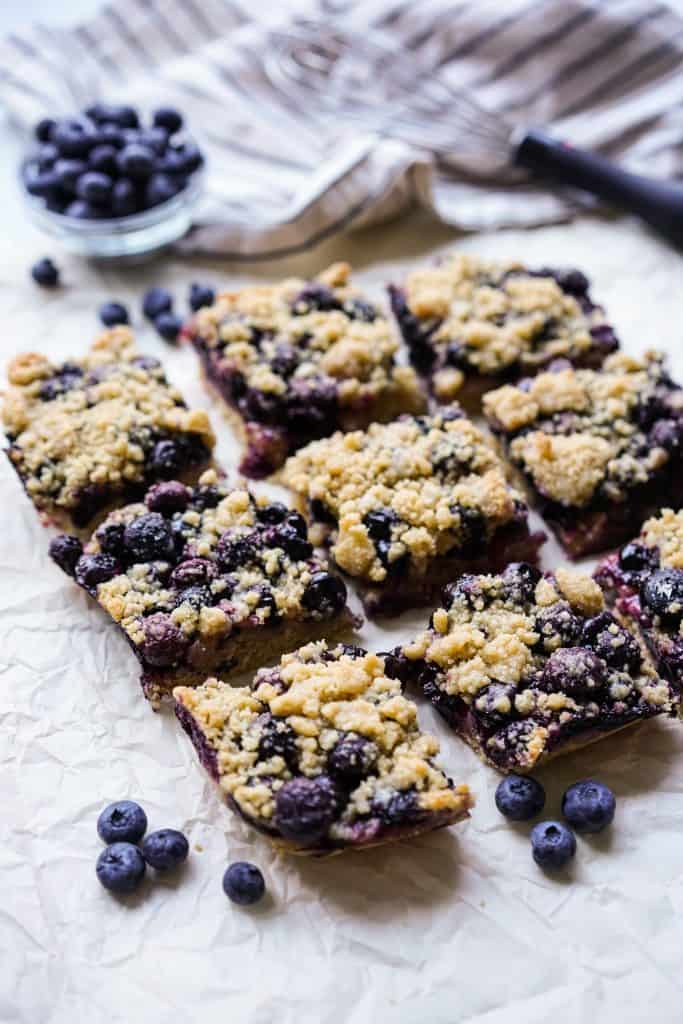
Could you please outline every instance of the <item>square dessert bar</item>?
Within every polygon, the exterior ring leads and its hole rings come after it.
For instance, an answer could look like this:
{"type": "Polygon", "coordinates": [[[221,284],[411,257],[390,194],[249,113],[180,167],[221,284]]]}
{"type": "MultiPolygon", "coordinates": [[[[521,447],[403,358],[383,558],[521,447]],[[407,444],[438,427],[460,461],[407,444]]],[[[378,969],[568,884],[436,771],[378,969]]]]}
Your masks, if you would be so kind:
{"type": "Polygon", "coordinates": [[[158,360],[139,354],[128,327],[117,327],[102,334],[85,357],[56,365],[43,355],[28,353],[16,357],[8,367],[10,387],[5,396],[3,415],[5,432],[10,444],[7,453],[35,507],[45,520],[63,529],[82,529],[105,514],[108,509],[139,497],[155,480],[175,478],[195,480],[210,463],[214,437],[206,412],[187,408],[179,392],[168,383],[158,360]]]}
{"type": "Polygon", "coordinates": [[[153,485],[142,502],[112,512],[98,528],[81,555],[77,539],[64,534],[50,544],[53,559],[78,582],[120,626],[142,666],[142,686],[149,699],[155,704],[177,684],[197,685],[214,672],[235,673],[261,665],[303,642],[323,636],[336,636],[359,623],[346,607],[346,588],[342,580],[328,571],[327,563],[314,555],[303,516],[282,504],[255,497],[242,485],[230,490],[219,484],[214,470],[208,470],[193,490],[174,480],[153,485]]]}
{"type": "Polygon", "coordinates": [[[426,399],[412,367],[396,365],[398,342],[387,319],[349,284],[349,265],[339,262],[310,282],[293,278],[271,286],[252,286],[220,295],[214,306],[201,309],[185,331],[198,352],[208,379],[236,415],[233,419],[247,446],[240,470],[249,477],[264,477],[281,466],[287,455],[309,441],[342,430],[361,428],[373,421],[388,421],[401,412],[422,411],[426,399]]]}
{"type": "Polygon", "coordinates": [[[489,392],[484,399],[484,409],[493,430],[504,440],[509,456],[522,473],[538,499],[541,512],[570,556],[575,557],[611,548],[637,533],[644,519],[662,505],[679,506],[683,501],[683,390],[670,379],[662,365],[662,357],[650,351],[642,360],[614,353],[599,371],[579,370],[560,364],[533,378],[489,392]]]}
{"type": "Polygon", "coordinates": [[[403,416],[389,425],[372,424],[366,432],[353,432],[314,442],[288,460],[282,479],[300,498],[302,508],[316,526],[315,539],[327,544],[338,566],[359,581],[366,610],[389,615],[406,608],[431,602],[446,583],[462,572],[501,568],[513,558],[534,561],[545,534],[528,532],[526,505],[506,481],[503,464],[478,428],[455,405],[430,416],[403,416]]]}
{"type": "Polygon", "coordinates": [[[377,845],[449,825],[468,817],[473,801],[465,785],[454,786],[434,760],[440,748],[437,739],[419,730],[414,703],[401,694],[400,683],[386,676],[382,657],[348,645],[329,646],[323,640],[283,656],[278,667],[259,670],[250,686],[236,688],[214,678],[196,689],[180,687],[173,690],[177,717],[196,748],[199,758],[232,809],[287,852],[322,855],[347,849],[377,845]]]}
{"type": "Polygon", "coordinates": [[[679,693],[683,684],[683,511],[675,512],[671,509],[663,509],[658,515],[646,521],[639,537],[623,546],[621,550],[603,560],[595,574],[597,580],[612,600],[619,615],[639,632],[650,651],[661,674],[665,676],[679,693]]]}
{"type": "Polygon", "coordinates": [[[412,642],[387,656],[387,671],[408,684],[417,683],[446,720],[483,760],[502,772],[527,772],[550,758],[584,746],[626,726],[662,713],[674,714],[677,699],[673,689],[657,675],[646,649],[604,605],[602,591],[590,577],[560,568],[544,577],[528,564],[511,564],[502,575],[464,576],[446,589],[443,606],[433,614],[430,628],[412,642]]]}
{"type": "Polygon", "coordinates": [[[465,404],[480,397],[481,393],[507,379],[534,372],[561,355],[577,366],[599,367],[606,355],[619,346],[613,328],[606,323],[604,311],[590,300],[588,279],[578,270],[528,269],[518,263],[491,263],[463,254],[452,254],[437,265],[410,273],[402,287],[390,286],[391,304],[415,366],[429,378],[431,389],[438,400],[449,401],[456,397],[465,404]]]}

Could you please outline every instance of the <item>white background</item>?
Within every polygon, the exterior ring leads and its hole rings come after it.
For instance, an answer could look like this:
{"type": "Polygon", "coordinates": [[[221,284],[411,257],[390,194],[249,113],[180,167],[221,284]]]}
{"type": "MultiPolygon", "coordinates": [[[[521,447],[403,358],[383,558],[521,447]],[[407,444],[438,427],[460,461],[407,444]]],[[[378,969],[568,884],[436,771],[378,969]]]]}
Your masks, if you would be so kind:
{"type": "MultiPolygon", "coordinates": [[[[614,787],[618,800],[617,820],[608,835],[580,842],[573,871],[553,880],[534,867],[525,827],[506,824],[492,804],[497,779],[420,703],[420,718],[441,737],[444,763],[457,781],[468,781],[479,800],[470,823],[398,847],[314,862],[280,859],[220,804],[169,713],[152,714],[137,688],[135,660],[117,631],[46,558],[47,536],[3,461],[0,547],[0,1020],[4,1024],[175,1024],[179,1021],[263,1024],[402,1022],[479,1024],[680,1021],[683,890],[683,729],[675,722],[653,722],[557,762],[540,775],[548,790],[548,816],[556,815],[564,786],[592,774],[614,787]],[[106,802],[123,796],[141,800],[153,827],[184,828],[192,842],[188,869],[175,881],[145,885],[142,894],[118,903],[99,887],[94,875],[96,815],[106,802]],[[230,906],[220,889],[223,869],[232,859],[252,859],[264,870],[270,895],[264,906],[248,911],[230,906]]],[[[3,227],[0,233],[0,343],[3,359],[31,347],[57,356],[81,352],[98,330],[95,309],[109,297],[131,303],[142,347],[161,356],[190,399],[206,405],[191,352],[169,350],[139,320],[140,293],[149,283],[168,283],[183,300],[190,280],[204,278],[221,285],[293,272],[311,273],[333,258],[348,257],[377,299],[383,282],[453,240],[452,234],[420,217],[328,244],[310,257],[252,268],[164,259],[143,270],[99,270],[63,255],[24,221],[13,186],[17,149],[7,136],[0,158],[3,227]],[[65,286],[53,294],[36,289],[27,275],[32,260],[48,253],[60,259],[65,286]]],[[[668,349],[677,375],[683,378],[682,258],[632,223],[585,220],[567,227],[473,237],[461,243],[470,251],[521,258],[530,264],[579,265],[592,277],[595,296],[605,302],[628,351],[655,345],[668,349]]],[[[419,612],[382,631],[366,626],[361,640],[379,648],[396,642],[427,619],[419,612]]],[[[0,9],[0,32],[32,7],[44,18],[53,5],[5,2],[0,9]]],[[[234,466],[236,453],[219,411],[212,410],[224,460],[234,466]]],[[[545,557],[551,565],[557,550],[547,544],[545,557]]]]}

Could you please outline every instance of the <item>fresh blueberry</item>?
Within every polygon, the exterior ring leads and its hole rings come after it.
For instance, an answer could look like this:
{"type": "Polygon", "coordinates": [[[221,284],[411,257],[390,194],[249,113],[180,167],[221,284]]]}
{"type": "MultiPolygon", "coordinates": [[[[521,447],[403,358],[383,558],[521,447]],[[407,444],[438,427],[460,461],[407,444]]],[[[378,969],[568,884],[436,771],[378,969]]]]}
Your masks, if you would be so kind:
{"type": "Polygon", "coordinates": [[[190,307],[194,312],[201,308],[211,306],[215,300],[215,291],[211,286],[195,282],[191,284],[189,295],[189,303],[190,307]]]}
{"type": "Polygon", "coordinates": [[[316,779],[300,776],[285,782],[276,793],[274,823],[284,837],[298,842],[304,845],[312,845],[323,837],[336,817],[337,800],[334,787],[324,775],[316,779]]]}
{"type": "Polygon", "coordinates": [[[38,167],[40,171],[52,170],[59,157],[59,152],[54,144],[50,143],[46,143],[38,150],[37,159],[38,167]]]}
{"type": "Polygon", "coordinates": [[[116,522],[105,522],[95,531],[95,536],[102,552],[113,556],[120,561],[126,561],[126,556],[124,540],[125,530],[125,524],[116,522]]]}
{"type": "Polygon", "coordinates": [[[34,134],[37,140],[41,142],[47,142],[51,139],[53,130],[56,126],[55,120],[48,118],[43,118],[35,125],[34,134]]]}
{"type": "Polygon", "coordinates": [[[188,174],[193,173],[203,164],[204,160],[202,153],[194,143],[187,143],[175,150],[178,155],[181,171],[188,174]]]}
{"type": "Polygon", "coordinates": [[[83,550],[81,541],[75,536],[66,534],[62,534],[52,539],[49,546],[49,553],[54,562],[66,573],[71,576],[74,575],[76,564],[81,556],[83,550]]]}
{"type": "Polygon", "coordinates": [[[111,199],[111,205],[113,214],[118,217],[128,216],[136,212],[137,206],[137,199],[135,187],[129,179],[121,178],[114,182],[111,199]]]}
{"type": "Polygon", "coordinates": [[[160,668],[169,667],[179,662],[184,655],[188,642],[184,633],[172,621],[168,615],[160,612],[152,614],[143,620],[144,639],[141,650],[145,661],[151,666],[160,668]]]}
{"type": "Polygon", "coordinates": [[[92,204],[86,201],[78,199],[70,203],[65,210],[65,215],[78,219],[84,219],[88,220],[101,218],[103,211],[92,204]]]}
{"type": "Polygon", "coordinates": [[[535,861],[539,866],[547,870],[557,870],[566,866],[576,853],[576,840],[573,832],[562,823],[555,821],[546,821],[537,824],[532,830],[531,834],[532,854],[535,861]]]}
{"type": "Polygon", "coordinates": [[[178,182],[173,178],[167,174],[160,172],[152,175],[148,181],[145,190],[145,202],[147,207],[151,207],[159,205],[169,200],[178,193],[179,189],[178,182]]]}
{"type": "Polygon", "coordinates": [[[183,318],[171,312],[162,312],[154,319],[154,326],[161,337],[168,341],[176,341],[183,325],[183,318]]]}
{"type": "Polygon", "coordinates": [[[602,783],[592,780],[583,780],[569,787],[563,796],[562,805],[562,813],[572,827],[577,833],[596,833],[601,831],[613,821],[616,805],[615,798],[611,790],[602,783]]]}
{"type": "Polygon", "coordinates": [[[189,852],[189,844],[182,832],[174,829],[166,828],[154,832],[147,835],[142,844],[142,854],[147,864],[159,871],[169,870],[177,867],[186,860],[189,852]]]}
{"type": "Polygon", "coordinates": [[[43,287],[56,287],[59,282],[59,273],[58,269],[51,259],[45,258],[36,262],[31,269],[31,274],[35,282],[43,287]]]}
{"type": "Polygon", "coordinates": [[[155,158],[154,150],[138,143],[128,143],[120,150],[117,158],[119,171],[123,175],[137,181],[147,180],[152,174],[154,170],[155,158]]]}
{"type": "Polygon", "coordinates": [[[24,184],[29,194],[35,196],[46,199],[56,194],[60,187],[58,177],[54,169],[39,171],[33,167],[26,171],[24,178],[24,184]]]}
{"type": "Polygon", "coordinates": [[[642,589],[642,599],[646,606],[653,612],[665,620],[679,620],[683,614],[683,569],[665,568],[652,573],[646,580],[642,589]]]}
{"type": "Polygon", "coordinates": [[[175,108],[167,107],[161,107],[154,112],[152,120],[154,125],[163,128],[170,136],[181,129],[183,122],[182,116],[175,108]]]}
{"type": "Polygon", "coordinates": [[[551,654],[543,670],[542,679],[542,687],[549,692],[561,692],[572,698],[587,699],[593,698],[604,688],[606,672],[604,663],[596,654],[584,647],[559,648],[551,654]]]}
{"type": "Polygon", "coordinates": [[[120,573],[120,567],[118,561],[108,554],[85,554],[76,563],[74,575],[77,582],[86,589],[93,590],[100,584],[108,581],[120,573]]]}
{"type": "Polygon", "coordinates": [[[276,502],[272,502],[267,505],[258,507],[256,511],[257,519],[261,522],[268,525],[276,525],[282,522],[286,517],[290,511],[284,503],[276,502]]]}
{"type": "Polygon", "coordinates": [[[143,304],[142,308],[144,316],[148,319],[154,321],[160,314],[171,310],[173,305],[173,299],[171,295],[167,290],[160,287],[153,287],[146,292],[143,298],[143,304]]]}
{"type": "Polygon", "coordinates": [[[71,119],[57,123],[51,135],[51,140],[57,147],[61,155],[69,157],[84,157],[96,142],[96,135],[87,123],[71,119]]]}
{"type": "Polygon", "coordinates": [[[121,304],[117,302],[108,302],[101,306],[99,310],[99,315],[100,319],[104,325],[110,327],[122,324],[127,324],[130,322],[128,310],[121,304]]]}
{"type": "Polygon", "coordinates": [[[97,144],[102,145],[111,145],[117,150],[124,148],[125,140],[121,127],[111,122],[98,124],[96,135],[97,144]]]}
{"type": "Polygon", "coordinates": [[[147,828],[147,818],[142,806],[130,800],[123,800],[109,804],[100,814],[97,823],[97,831],[101,839],[108,844],[119,842],[136,843],[142,838],[147,828]]]}
{"type": "Polygon", "coordinates": [[[327,757],[327,769],[330,775],[346,787],[355,788],[373,769],[377,761],[378,751],[375,744],[360,736],[352,734],[345,734],[336,744],[329,753],[327,757]]]}
{"type": "Polygon", "coordinates": [[[619,553],[619,564],[620,568],[628,571],[638,572],[659,567],[659,554],[657,550],[633,540],[622,547],[619,553]]]}
{"type": "Polygon", "coordinates": [[[171,480],[158,483],[151,487],[145,497],[145,503],[150,510],[164,515],[170,515],[175,512],[185,511],[192,495],[187,487],[178,481],[171,480]]]}
{"type": "Polygon", "coordinates": [[[89,155],[88,161],[90,168],[94,171],[103,173],[112,177],[116,175],[118,171],[117,156],[117,150],[113,145],[105,143],[100,143],[92,149],[89,155]]]}
{"type": "Polygon", "coordinates": [[[130,893],[137,889],[143,880],[146,868],[145,861],[139,849],[131,843],[125,842],[116,842],[104,849],[98,858],[96,866],[97,877],[102,885],[107,889],[116,893],[130,893]]]}
{"type": "Polygon", "coordinates": [[[185,454],[180,446],[174,439],[164,439],[157,442],[152,450],[150,464],[155,473],[167,479],[177,476],[184,466],[186,460],[185,454]]]}
{"type": "Polygon", "coordinates": [[[98,206],[106,205],[110,201],[113,184],[112,178],[108,175],[95,171],[87,171],[79,177],[76,183],[76,192],[79,198],[98,206]]]}
{"type": "Polygon", "coordinates": [[[168,142],[168,132],[159,126],[155,126],[141,131],[138,134],[137,142],[152,149],[157,156],[162,156],[167,148],[168,142]]]}
{"type": "Polygon", "coordinates": [[[346,604],[347,594],[346,586],[341,578],[322,570],[312,574],[311,578],[306,586],[301,599],[303,607],[324,616],[331,616],[340,613],[346,604]]]}
{"type": "Polygon", "coordinates": [[[513,821],[525,821],[534,817],[543,809],[546,797],[543,786],[536,780],[528,776],[513,775],[505,776],[496,789],[495,798],[496,805],[501,814],[513,821]]]}
{"type": "Polygon", "coordinates": [[[117,104],[112,104],[97,102],[86,109],[84,114],[97,123],[105,122],[112,123],[122,128],[135,129],[139,124],[139,117],[135,108],[129,105],[117,104]]]}
{"type": "Polygon", "coordinates": [[[261,899],[265,892],[265,884],[263,876],[259,868],[249,862],[235,862],[228,867],[224,874],[222,883],[224,892],[233,903],[244,906],[253,905],[261,899]]]}
{"type": "Polygon", "coordinates": [[[60,188],[72,195],[76,193],[77,181],[87,170],[87,163],[83,160],[72,158],[61,158],[56,161],[54,167],[54,172],[57,178],[60,188]]]}
{"type": "Polygon", "coordinates": [[[554,275],[561,289],[567,293],[576,296],[585,295],[589,287],[589,280],[580,270],[576,269],[568,269],[570,270],[558,271],[554,275]]]}
{"type": "Polygon", "coordinates": [[[299,752],[296,741],[296,735],[292,729],[285,720],[275,717],[268,713],[259,719],[260,731],[258,749],[259,760],[267,760],[275,756],[281,757],[290,769],[294,770],[297,765],[299,752]]]}
{"type": "Polygon", "coordinates": [[[156,560],[167,560],[173,557],[174,549],[173,539],[169,523],[157,511],[141,515],[125,526],[124,543],[131,559],[140,562],[148,562],[156,560]]]}

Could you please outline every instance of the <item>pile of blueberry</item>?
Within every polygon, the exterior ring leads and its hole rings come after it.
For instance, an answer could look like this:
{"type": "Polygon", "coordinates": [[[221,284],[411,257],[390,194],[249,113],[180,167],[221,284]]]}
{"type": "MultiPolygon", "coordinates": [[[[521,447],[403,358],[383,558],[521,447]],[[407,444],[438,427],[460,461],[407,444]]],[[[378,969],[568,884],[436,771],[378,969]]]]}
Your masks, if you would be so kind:
{"type": "MultiPolygon", "coordinates": [[[[100,838],[107,844],[97,860],[96,874],[103,887],[114,893],[123,894],[134,892],[142,882],[148,865],[158,871],[164,872],[178,867],[188,858],[189,844],[183,833],[174,829],[162,829],[144,836],[147,828],[147,817],[142,807],[133,801],[124,800],[112,803],[103,810],[98,818],[97,829],[100,838]]],[[[223,879],[223,890],[233,903],[246,906],[258,902],[265,894],[265,883],[262,873],[255,865],[245,862],[235,862],[226,869],[223,879]]]]}
{"type": "MultiPolygon", "coordinates": [[[[535,825],[531,833],[532,856],[538,865],[547,870],[558,870],[566,866],[575,855],[577,846],[574,833],[587,834],[602,832],[614,819],[616,803],[612,791],[602,783],[592,780],[583,780],[567,788],[562,800],[562,813],[571,828],[559,821],[553,820],[542,821],[535,825]]],[[[504,778],[497,788],[495,796],[496,805],[501,814],[514,821],[527,821],[539,814],[545,804],[545,791],[539,782],[527,776],[509,775],[504,778]]]]}
{"type": "Polygon", "coordinates": [[[24,186],[31,195],[41,198],[48,210],[74,218],[90,220],[126,217],[149,209],[169,200],[185,188],[189,179],[203,164],[203,155],[194,143],[177,137],[183,125],[182,116],[174,108],[162,107],[154,111],[150,125],[142,126],[138,111],[132,106],[95,103],[78,116],[59,119],[44,118],[35,126],[38,147],[25,164],[23,175],[24,186]]]}

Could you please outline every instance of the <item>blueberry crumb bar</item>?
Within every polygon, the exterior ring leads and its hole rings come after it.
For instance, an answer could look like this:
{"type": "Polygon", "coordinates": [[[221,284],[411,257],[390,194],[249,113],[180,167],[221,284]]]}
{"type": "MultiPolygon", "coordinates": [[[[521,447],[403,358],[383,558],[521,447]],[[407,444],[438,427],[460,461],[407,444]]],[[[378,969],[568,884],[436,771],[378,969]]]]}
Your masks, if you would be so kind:
{"type": "Polygon", "coordinates": [[[596,579],[614,602],[618,614],[639,632],[650,651],[661,674],[680,692],[683,681],[683,512],[664,508],[658,515],[646,521],[639,536],[603,560],[596,572],[596,579]]]}
{"type": "Polygon", "coordinates": [[[402,695],[399,682],[386,676],[382,657],[344,644],[333,647],[320,640],[282,657],[279,666],[259,670],[250,686],[236,688],[214,678],[195,689],[177,687],[174,691],[176,715],[196,748],[199,758],[229,804],[240,816],[287,852],[322,856],[347,849],[373,846],[447,826],[468,817],[473,801],[465,785],[454,786],[434,760],[440,748],[437,739],[419,730],[414,703],[402,695]]]}
{"type": "Polygon", "coordinates": [[[342,430],[361,428],[373,421],[388,421],[401,412],[420,412],[425,406],[425,395],[412,368],[396,363],[398,342],[386,317],[349,284],[349,264],[337,263],[311,281],[292,278],[271,286],[252,286],[220,295],[214,305],[200,310],[184,332],[198,352],[207,378],[233,412],[231,418],[247,447],[239,470],[248,477],[263,477],[280,468],[288,454],[309,441],[342,430]]]}
{"type": "Polygon", "coordinates": [[[214,470],[208,470],[193,490],[176,481],[159,482],[148,491],[143,502],[111,512],[81,553],[79,540],[66,534],[52,540],[52,558],[90,594],[124,632],[142,666],[142,683],[145,694],[155,705],[178,684],[197,685],[213,672],[237,673],[265,663],[301,643],[324,636],[339,636],[359,623],[346,607],[346,588],[341,578],[329,572],[326,562],[314,555],[303,516],[282,504],[255,497],[243,486],[228,489],[219,484],[214,470]]]}
{"type": "Polygon", "coordinates": [[[677,702],[674,689],[656,674],[647,650],[604,605],[601,589],[591,577],[562,568],[544,576],[528,564],[511,564],[502,575],[464,576],[446,589],[443,606],[434,612],[429,629],[387,657],[387,671],[407,684],[417,684],[459,736],[493,767],[503,772],[527,772],[550,758],[584,746],[626,726],[660,714],[674,714],[677,702]]]}
{"type": "Polygon", "coordinates": [[[15,357],[8,367],[9,386],[3,405],[4,429],[10,445],[6,452],[41,517],[63,529],[85,529],[113,507],[138,498],[154,481],[176,477],[192,482],[210,464],[214,436],[205,410],[188,410],[179,392],[168,383],[158,360],[138,353],[130,329],[120,326],[103,333],[85,357],[57,365],[41,354],[29,353],[15,357]]]}
{"type": "Polygon", "coordinates": [[[366,432],[353,432],[314,442],[289,459],[282,474],[283,482],[294,491],[315,529],[313,536],[328,546],[337,565],[359,582],[366,610],[379,614],[394,614],[404,609],[433,601],[444,585],[462,572],[501,568],[513,558],[534,561],[545,534],[528,532],[526,505],[506,481],[504,467],[486,437],[455,405],[430,416],[403,416],[388,425],[372,424],[366,432]]]}
{"type": "Polygon", "coordinates": [[[604,310],[590,300],[588,279],[578,270],[528,269],[519,263],[491,263],[465,254],[452,254],[436,265],[410,273],[402,287],[390,286],[391,305],[416,367],[428,376],[433,394],[439,401],[451,401],[456,395],[464,404],[505,379],[533,373],[555,358],[565,357],[575,366],[596,367],[619,345],[613,328],[605,322],[604,310]]]}
{"type": "Polygon", "coordinates": [[[561,362],[538,376],[489,392],[484,398],[484,409],[491,426],[504,442],[511,461],[520,470],[538,500],[542,516],[551,525],[568,554],[573,558],[613,547],[637,533],[644,519],[663,505],[679,506],[683,501],[683,390],[669,378],[660,355],[650,351],[640,360],[619,353],[609,356],[600,370],[577,370],[561,362]]]}

